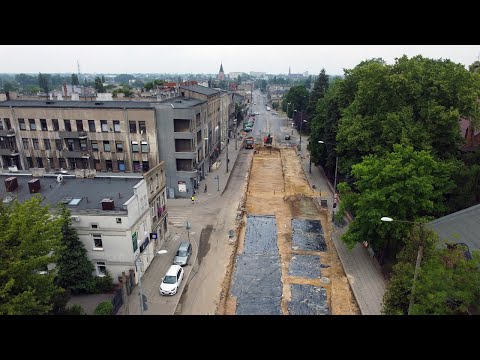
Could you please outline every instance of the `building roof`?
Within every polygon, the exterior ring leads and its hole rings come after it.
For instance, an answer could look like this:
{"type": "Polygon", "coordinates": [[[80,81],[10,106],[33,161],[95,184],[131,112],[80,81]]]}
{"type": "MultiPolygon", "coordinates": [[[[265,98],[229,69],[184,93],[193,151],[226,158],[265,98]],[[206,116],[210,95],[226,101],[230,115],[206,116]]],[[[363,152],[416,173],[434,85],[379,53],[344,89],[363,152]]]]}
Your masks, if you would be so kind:
{"type": "Polygon", "coordinates": [[[161,101],[162,104],[171,104],[175,107],[173,108],[178,108],[183,109],[193,107],[206,102],[208,101],[204,100],[198,99],[183,97],[174,97],[176,98],[172,98],[166,99],[161,101]]]}
{"type": "Polygon", "coordinates": [[[219,93],[219,91],[215,89],[210,88],[198,85],[195,85],[191,86],[183,86],[179,87],[182,89],[186,89],[195,92],[205,95],[209,96],[214,94],[219,93]]]}
{"type": "Polygon", "coordinates": [[[442,243],[446,241],[450,242],[467,244],[470,250],[480,250],[480,204],[445,216],[427,223],[428,226],[438,234],[442,243]]]}
{"type": "Polygon", "coordinates": [[[14,107],[35,108],[39,107],[56,108],[92,108],[121,109],[125,108],[130,109],[153,109],[153,105],[149,102],[133,101],[76,101],[54,100],[10,100],[6,101],[0,102],[0,107],[14,107]]]}
{"type": "Polygon", "coordinates": [[[224,72],[223,68],[223,64],[221,62],[220,71],[218,72],[224,72]]]}
{"type": "MultiPolygon", "coordinates": [[[[38,178],[40,182],[40,189],[39,193],[43,199],[42,205],[50,204],[53,209],[63,198],[81,198],[80,202],[74,206],[66,205],[72,214],[88,214],[103,215],[116,214],[120,213],[125,214],[126,212],[123,208],[123,204],[129,200],[133,195],[133,187],[144,179],[136,178],[124,178],[118,177],[98,178],[88,179],[63,176],[63,182],[57,183],[57,175],[38,178]],[[114,210],[102,210],[101,200],[107,198],[114,199],[114,210]]],[[[3,174],[0,177],[0,197],[3,201],[9,195],[13,198],[17,198],[20,203],[31,198],[36,194],[30,194],[28,183],[31,179],[36,179],[31,176],[8,174],[3,174]],[[16,176],[18,185],[17,189],[9,193],[6,192],[5,180],[11,176],[16,176]]]]}

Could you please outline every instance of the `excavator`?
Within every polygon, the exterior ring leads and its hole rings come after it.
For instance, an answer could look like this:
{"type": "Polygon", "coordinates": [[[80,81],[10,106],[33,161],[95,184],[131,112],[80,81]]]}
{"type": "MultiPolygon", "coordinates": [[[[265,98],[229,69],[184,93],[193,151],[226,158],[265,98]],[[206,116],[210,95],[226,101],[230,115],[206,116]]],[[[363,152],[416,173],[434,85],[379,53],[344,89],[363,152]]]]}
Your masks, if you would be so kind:
{"type": "Polygon", "coordinates": [[[264,137],[264,146],[268,147],[272,147],[272,144],[273,138],[270,133],[268,135],[264,137]]]}

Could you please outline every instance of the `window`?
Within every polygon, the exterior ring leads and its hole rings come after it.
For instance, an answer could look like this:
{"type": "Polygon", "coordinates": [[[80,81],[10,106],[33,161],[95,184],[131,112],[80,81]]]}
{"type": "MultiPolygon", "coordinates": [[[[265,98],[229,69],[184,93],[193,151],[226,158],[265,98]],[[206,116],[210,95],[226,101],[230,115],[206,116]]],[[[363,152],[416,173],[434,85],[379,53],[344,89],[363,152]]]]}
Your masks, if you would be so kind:
{"type": "Polygon", "coordinates": [[[27,157],[28,169],[29,167],[29,169],[34,167],[33,160],[33,158],[31,157],[27,157]]]}
{"type": "Polygon", "coordinates": [[[77,131],[83,132],[84,130],[83,125],[83,121],[81,120],[76,120],[77,131]]]}
{"type": "Polygon", "coordinates": [[[71,124],[70,120],[66,120],[68,119],[64,120],[65,131],[71,132],[72,131],[71,126],[71,124]]]}
{"type": "Polygon", "coordinates": [[[28,149],[29,147],[29,139],[27,138],[22,138],[23,146],[24,149],[28,149]]]}
{"type": "Polygon", "coordinates": [[[132,152],[139,152],[139,149],[138,142],[134,141],[132,141],[132,152]]]}
{"type": "Polygon", "coordinates": [[[144,153],[148,153],[148,143],[146,141],[142,141],[141,144],[141,152],[144,153]]]}
{"type": "Polygon", "coordinates": [[[131,133],[135,133],[137,132],[136,127],[136,121],[129,121],[130,134],[131,133]]]}
{"type": "Polygon", "coordinates": [[[146,133],[146,126],[145,121],[139,121],[139,127],[140,133],[146,133]]]}
{"type": "Polygon", "coordinates": [[[7,130],[10,130],[11,129],[11,125],[10,120],[9,118],[4,118],[5,125],[7,130]]]}
{"type": "Polygon", "coordinates": [[[106,269],[105,262],[97,262],[96,264],[97,276],[101,277],[106,276],[106,269]]]}
{"type": "Polygon", "coordinates": [[[107,120],[102,120],[100,121],[101,123],[101,131],[104,132],[108,132],[108,125],[107,120]]]}
{"type": "Polygon", "coordinates": [[[103,250],[103,247],[102,238],[101,234],[92,234],[94,245],[94,250],[103,250]]]}
{"type": "Polygon", "coordinates": [[[1,119],[0,120],[0,130],[4,130],[3,123],[1,119]]]}
{"type": "Polygon", "coordinates": [[[106,152],[110,152],[111,150],[110,146],[110,142],[108,141],[103,141],[104,151],[106,152]]]}
{"type": "Polygon", "coordinates": [[[44,131],[48,131],[47,124],[47,123],[46,119],[40,119],[41,130],[44,131]]]}
{"type": "Polygon", "coordinates": [[[37,165],[38,168],[42,168],[44,167],[43,165],[43,161],[41,157],[36,157],[37,165]]]}
{"type": "Polygon", "coordinates": [[[33,145],[33,149],[35,150],[39,150],[39,140],[35,138],[32,139],[33,145]]]}
{"type": "Polygon", "coordinates": [[[59,124],[58,119],[52,119],[53,132],[54,131],[59,131],[59,124]]]}
{"type": "Polygon", "coordinates": [[[116,218],[116,222],[117,224],[121,224],[122,222],[122,218],[116,218]]]}
{"type": "Polygon", "coordinates": [[[83,151],[87,151],[87,141],[82,139],[81,141],[80,139],[80,149],[83,151]]]}
{"type": "Polygon", "coordinates": [[[57,150],[62,150],[63,146],[62,144],[62,140],[60,139],[55,139],[55,145],[57,150]]]}
{"type": "Polygon", "coordinates": [[[36,130],[35,120],[33,119],[29,119],[29,124],[30,130],[36,130]]]}
{"type": "Polygon", "coordinates": [[[18,119],[19,123],[20,130],[26,130],[26,127],[24,119],[18,119]]]}
{"type": "Polygon", "coordinates": [[[44,144],[45,150],[51,150],[51,146],[50,141],[49,139],[44,139],[44,144]]]}
{"type": "Polygon", "coordinates": [[[98,151],[99,149],[98,150],[98,145],[97,141],[91,141],[91,145],[92,151],[98,151]]]}
{"type": "Polygon", "coordinates": [[[67,147],[69,151],[75,151],[75,147],[74,140],[72,139],[67,139],[67,147]]]}
{"type": "Polygon", "coordinates": [[[116,151],[119,152],[123,152],[123,143],[121,142],[116,142],[116,151]]]}
{"type": "Polygon", "coordinates": [[[98,224],[91,224],[91,228],[96,229],[98,228],[98,224]]]}
{"type": "Polygon", "coordinates": [[[88,120],[89,131],[92,132],[96,132],[95,121],[93,120],[88,120]]]}
{"type": "Polygon", "coordinates": [[[120,129],[120,121],[116,120],[113,121],[114,128],[114,132],[118,132],[122,131],[120,129]]]}

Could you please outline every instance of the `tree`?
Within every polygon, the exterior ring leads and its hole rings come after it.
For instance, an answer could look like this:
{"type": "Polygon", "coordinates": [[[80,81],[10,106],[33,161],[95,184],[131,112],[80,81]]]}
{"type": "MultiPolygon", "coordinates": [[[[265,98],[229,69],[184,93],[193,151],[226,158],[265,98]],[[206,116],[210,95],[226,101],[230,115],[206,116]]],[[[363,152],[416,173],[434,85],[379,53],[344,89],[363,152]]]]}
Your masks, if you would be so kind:
{"type": "Polygon", "coordinates": [[[364,157],[362,162],[351,167],[355,179],[354,183],[354,191],[345,183],[338,184],[342,197],[341,207],[351,212],[355,218],[342,238],[348,246],[353,247],[356,243],[368,240],[373,249],[380,254],[380,262],[388,262],[393,259],[403,245],[406,227],[396,223],[394,225],[381,222],[380,218],[387,215],[395,219],[414,221],[418,219],[442,215],[445,210],[445,196],[454,186],[451,176],[455,166],[450,162],[443,162],[435,159],[429,151],[415,151],[411,145],[396,144],[393,151],[383,155],[371,155],[364,157]]]}
{"type": "Polygon", "coordinates": [[[94,312],[94,315],[113,315],[113,305],[111,301],[104,301],[97,306],[94,312]]]}
{"type": "Polygon", "coordinates": [[[316,81],[315,81],[313,89],[309,96],[309,99],[307,109],[307,115],[309,121],[314,117],[317,105],[319,99],[324,97],[328,89],[329,83],[329,76],[325,74],[325,69],[322,69],[316,81]]]}
{"type": "Polygon", "coordinates": [[[50,313],[54,307],[54,301],[63,290],[54,283],[55,272],[39,273],[47,270],[47,264],[56,262],[60,250],[61,228],[61,221],[49,212],[49,207],[41,205],[41,197],[35,196],[21,204],[15,201],[7,206],[0,202],[0,251],[1,256],[0,267],[0,314],[9,315],[37,315],[50,313]]]}
{"type": "Polygon", "coordinates": [[[242,81],[242,77],[239,75],[238,74],[237,80],[237,84],[240,85],[242,81]]]}
{"type": "Polygon", "coordinates": [[[117,83],[128,83],[130,79],[131,80],[135,79],[135,76],[128,74],[120,74],[114,78],[114,81],[117,83]]]}
{"type": "Polygon", "coordinates": [[[95,80],[95,88],[97,91],[97,93],[104,93],[105,91],[103,84],[100,78],[101,77],[96,77],[95,80]]]}
{"type": "Polygon", "coordinates": [[[79,85],[79,80],[77,74],[72,74],[71,77],[71,82],[73,86],[75,85],[79,85]]]}
{"type": "Polygon", "coordinates": [[[47,95],[48,97],[49,87],[49,77],[51,77],[47,74],[45,74],[39,73],[38,78],[38,82],[39,86],[47,95]]]}
{"type": "Polygon", "coordinates": [[[480,73],[480,61],[476,61],[469,66],[469,71],[473,73],[480,73]]]}
{"type": "Polygon", "coordinates": [[[58,271],[57,278],[58,285],[68,290],[73,294],[86,293],[88,288],[89,283],[93,280],[93,275],[94,267],[87,257],[87,251],[84,245],[80,240],[76,231],[71,224],[71,215],[69,210],[63,204],[59,209],[58,213],[62,222],[62,240],[61,238],[62,249],[59,254],[59,258],[57,264],[58,271]]]}
{"type": "Polygon", "coordinates": [[[447,245],[447,248],[437,248],[438,236],[426,227],[422,230],[416,225],[412,230],[405,247],[399,254],[397,263],[393,269],[393,273],[384,295],[382,313],[389,315],[404,315],[408,313],[410,299],[412,295],[413,281],[417,253],[419,245],[423,245],[423,254],[420,268],[415,284],[414,301],[411,310],[411,314],[428,315],[444,315],[465,314],[472,306],[477,306],[480,293],[480,273],[478,269],[480,265],[480,258],[478,252],[474,251],[472,260],[467,260],[464,255],[463,249],[453,244],[447,245]]]}
{"type": "Polygon", "coordinates": [[[480,77],[467,71],[463,65],[454,63],[449,60],[434,60],[417,56],[410,59],[404,56],[391,65],[387,65],[383,62],[375,60],[362,63],[352,70],[346,71],[345,82],[350,84],[354,99],[342,113],[342,118],[339,124],[337,138],[339,154],[353,164],[360,163],[362,156],[370,154],[383,154],[392,150],[393,145],[402,142],[411,144],[416,150],[431,149],[433,155],[441,159],[450,159],[456,156],[459,146],[464,142],[460,135],[458,122],[460,117],[469,117],[476,123],[480,120],[479,102],[480,92],[480,77]]]}
{"type": "Polygon", "coordinates": [[[288,117],[293,117],[293,112],[294,108],[298,112],[303,112],[306,110],[308,102],[309,94],[307,90],[304,85],[292,86],[289,91],[285,96],[282,103],[282,107],[283,111],[287,111],[287,104],[290,103],[290,105],[288,108],[288,117]]]}
{"type": "Polygon", "coordinates": [[[101,78],[103,84],[104,82],[105,84],[105,77],[103,74],[101,78]]]}
{"type": "Polygon", "coordinates": [[[10,91],[14,91],[18,90],[18,86],[15,83],[6,81],[3,85],[3,90],[6,92],[10,91]]]}

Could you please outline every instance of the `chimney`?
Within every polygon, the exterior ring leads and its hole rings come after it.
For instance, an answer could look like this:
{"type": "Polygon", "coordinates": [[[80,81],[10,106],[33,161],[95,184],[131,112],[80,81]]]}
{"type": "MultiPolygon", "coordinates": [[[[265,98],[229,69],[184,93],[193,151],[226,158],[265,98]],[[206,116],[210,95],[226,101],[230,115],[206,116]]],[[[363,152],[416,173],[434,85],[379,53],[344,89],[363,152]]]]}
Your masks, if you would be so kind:
{"type": "Polygon", "coordinates": [[[114,203],[113,199],[104,198],[101,203],[102,203],[102,210],[114,210],[114,203]]]}
{"type": "Polygon", "coordinates": [[[30,193],[38,193],[40,190],[40,179],[33,179],[29,181],[28,180],[28,185],[30,193]]]}
{"type": "Polygon", "coordinates": [[[10,177],[6,179],[5,180],[5,187],[7,192],[12,192],[17,189],[18,185],[17,178],[15,177],[10,177]]]}

